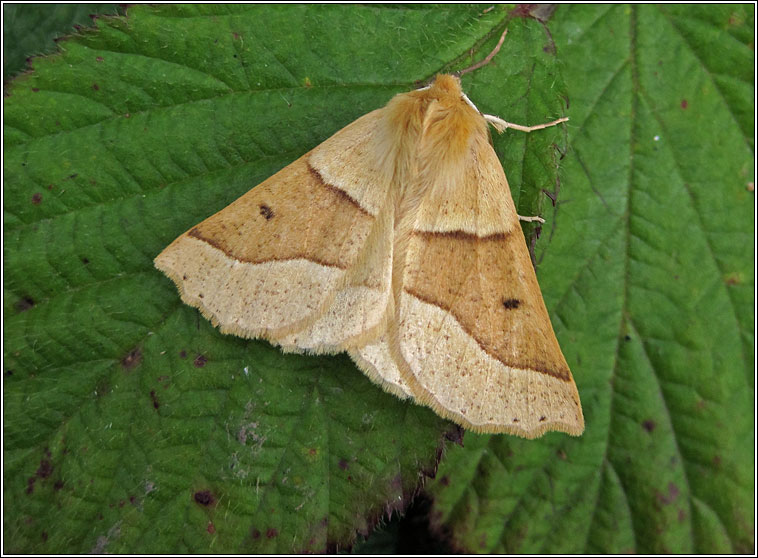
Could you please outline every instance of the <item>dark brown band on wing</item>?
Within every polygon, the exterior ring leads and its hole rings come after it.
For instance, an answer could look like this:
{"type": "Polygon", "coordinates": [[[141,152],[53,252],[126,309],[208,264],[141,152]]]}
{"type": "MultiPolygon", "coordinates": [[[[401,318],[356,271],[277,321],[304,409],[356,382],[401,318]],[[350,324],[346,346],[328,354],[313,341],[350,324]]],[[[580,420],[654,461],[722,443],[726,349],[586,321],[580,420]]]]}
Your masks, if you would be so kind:
{"type": "Polygon", "coordinates": [[[570,381],[570,376],[564,375],[561,370],[556,371],[548,367],[533,360],[527,365],[524,364],[523,359],[515,359],[510,362],[500,356],[488,345],[484,343],[479,339],[470,331],[465,328],[454,312],[447,308],[438,301],[426,297],[421,293],[405,288],[405,292],[425,303],[436,306],[446,312],[451,313],[462,328],[479,346],[487,354],[504,365],[512,368],[532,370],[541,373],[566,381],[570,381]]]}
{"type": "Polygon", "coordinates": [[[511,233],[496,233],[484,236],[479,236],[473,233],[469,233],[461,230],[445,231],[424,231],[414,230],[413,235],[424,239],[441,238],[445,238],[453,240],[466,241],[487,241],[504,241],[511,233]]]}
{"type": "Polygon", "coordinates": [[[327,267],[333,267],[341,269],[347,269],[337,263],[316,259],[312,255],[296,254],[289,255],[286,257],[272,257],[256,259],[246,258],[241,258],[226,251],[222,245],[209,238],[204,237],[196,226],[188,232],[187,235],[202,241],[221,251],[230,258],[243,263],[258,264],[266,263],[272,261],[290,261],[302,259],[327,267]]]}
{"type": "Polygon", "coordinates": [[[366,215],[371,217],[371,215],[358,201],[341,189],[326,182],[318,171],[308,163],[308,169],[315,179],[325,188],[334,194],[342,198],[353,205],[357,209],[366,215]]]}
{"type": "Polygon", "coordinates": [[[485,239],[466,234],[434,234],[413,235],[403,285],[405,292],[452,315],[463,330],[475,340],[482,350],[508,367],[533,370],[566,381],[571,381],[571,375],[552,328],[522,234],[494,235],[485,239]]]}
{"type": "Polygon", "coordinates": [[[203,241],[225,253],[230,258],[243,262],[257,264],[273,261],[306,260],[325,266],[346,269],[351,266],[364,246],[375,219],[339,188],[324,183],[319,174],[309,167],[306,155],[252,189],[228,206],[190,230],[187,234],[203,241]]]}

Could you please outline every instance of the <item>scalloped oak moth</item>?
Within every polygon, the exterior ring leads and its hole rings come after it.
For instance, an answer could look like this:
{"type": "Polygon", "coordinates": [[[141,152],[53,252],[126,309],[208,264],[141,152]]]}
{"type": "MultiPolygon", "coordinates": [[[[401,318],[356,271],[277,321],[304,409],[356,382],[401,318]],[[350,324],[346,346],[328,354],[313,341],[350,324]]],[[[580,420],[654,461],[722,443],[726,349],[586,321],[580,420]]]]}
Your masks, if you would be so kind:
{"type": "Polygon", "coordinates": [[[516,126],[480,112],[462,92],[458,77],[440,74],[430,86],[395,96],[387,106],[364,115],[214,215],[184,233],[157,256],[155,265],[177,284],[183,302],[197,308],[224,333],[269,340],[286,351],[313,353],[347,352],[366,375],[387,391],[430,407],[440,415],[474,431],[514,434],[532,439],[551,429],[581,435],[584,422],[577,389],[551,326],[503,169],[490,142],[488,122],[498,128],[515,127],[528,131],[566,120],[529,128],[516,126]]]}

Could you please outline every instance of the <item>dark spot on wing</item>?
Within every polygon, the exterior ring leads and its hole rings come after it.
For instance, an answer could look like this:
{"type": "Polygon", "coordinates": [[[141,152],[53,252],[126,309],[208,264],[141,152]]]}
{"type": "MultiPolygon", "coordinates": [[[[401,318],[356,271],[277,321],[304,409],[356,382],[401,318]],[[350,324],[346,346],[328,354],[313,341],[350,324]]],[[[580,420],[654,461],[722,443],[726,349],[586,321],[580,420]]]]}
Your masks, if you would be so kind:
{"type": "Polygon", "coordinates": [[[503,305],[505,309],[515,309],[519,307],[520,302],[518,299],[510,298],[511,299],[507,299],[503,300],[503,305]]]}

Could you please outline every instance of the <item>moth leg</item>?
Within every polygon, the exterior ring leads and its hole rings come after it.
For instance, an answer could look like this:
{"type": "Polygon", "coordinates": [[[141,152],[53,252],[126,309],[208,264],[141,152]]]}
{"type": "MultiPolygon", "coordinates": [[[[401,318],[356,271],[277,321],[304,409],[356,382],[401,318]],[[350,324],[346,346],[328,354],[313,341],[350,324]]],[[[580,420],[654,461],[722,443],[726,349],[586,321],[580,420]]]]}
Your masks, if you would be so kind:
{"type": "Polygon", "coordinates": [[[518,215],[518,219],[521,221],[528,222],[534,222],[545,223],[544,219],[538,216],[524,216],[518,215]]]}
{"type": "Polygon", "coordinates": [[[542,129],[556,125],[569,120],[568,116],[547,123],[531,126],[525,126],[508,122],[494,115],[484,114],[485,120],[489,123],[500,133],[504,132],[505,130],[509,128],[525,132],[529,132],[542,129]]]}
{"type": "MultiPolygon", "coordinates": [[[[556,125],[569,120],[569,118],[565,117],[543,124],[532,126],[523,126],[505,121],[494,115],[484,114],[484,118],[500,133],[504,132],[506,129],[510,128],[525,132],[529,132],[542,129],[556,125]]],[[[538,216],[524,216],[518,215],[518,220],[526,222],[536,222],[545,223],[544,219],[538,216]]]]}

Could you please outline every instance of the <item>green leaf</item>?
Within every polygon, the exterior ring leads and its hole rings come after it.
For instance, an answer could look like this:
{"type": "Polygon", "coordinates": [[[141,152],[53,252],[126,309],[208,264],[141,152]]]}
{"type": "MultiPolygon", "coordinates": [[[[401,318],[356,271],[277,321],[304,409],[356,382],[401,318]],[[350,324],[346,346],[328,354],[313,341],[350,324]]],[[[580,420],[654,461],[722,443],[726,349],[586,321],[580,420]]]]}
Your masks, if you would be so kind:
{"type": "MultiPolygon", "coordinates": [[[[35,60],[34,71],[13,80],[5,101],[4,464],[5,552],[33,553],[315,552],[349,546],[387,513],[403,509],[426,475],[432,474],[452,425],[423,408],[387,395],[365,378],[345,355],[326,357],[286,355],[265,343],[222,335],[193,309],[181,304],[173,284],[152,267],[152,259],[176,236],[221,208],[358,117],[443,70],[481,59],[494,45],[507,20],[507,11],[455,6],[433,7],[168,5],[131,7],[126,17],[97,19],[96,29],[59,43],[61,54],[35,60]]],[[[562,87],[545,29],[536,22],[514,21],[499,59],[464,80],[464,87],[482,110],[519,122],[543,122],[562,115],[562,87]]],[[[512,134],[494,140],[507,168],[522,215],[538,211],[545,199],[539,192],[556,184],[557,154],[565,130],[556,128],[531,136],[512,134]]]]}
{"type": "Polygon", "coordinates": [[[112,4],[3,4],[3,44],[4,48],[3,65],[3,73],[4,81],[24,68],[27,57],[55,52],[55,45],[53,41],[81,26],[91,25],[90,15],[99,14],[116,14],[119,6],[112,4]]]}
{"type": "Polygon", "coordinates": [[[539,280],[561,345],[574,374],[583,403],[587,427],[580,439],[550,433],[534,443],[501,436],[465,436],[465,448],[450,448],[429,491],[435,499],[432,517],[437,527],[450,531],[452,544],[465,551],[499,553],[754,553],[754,257],[753,48],[754,22],[752,6],[702,5],[561,5],[550,23],[570,95],[569,152],[562,163],[559,195],[548,242],[539,243],[539,280]]]}

